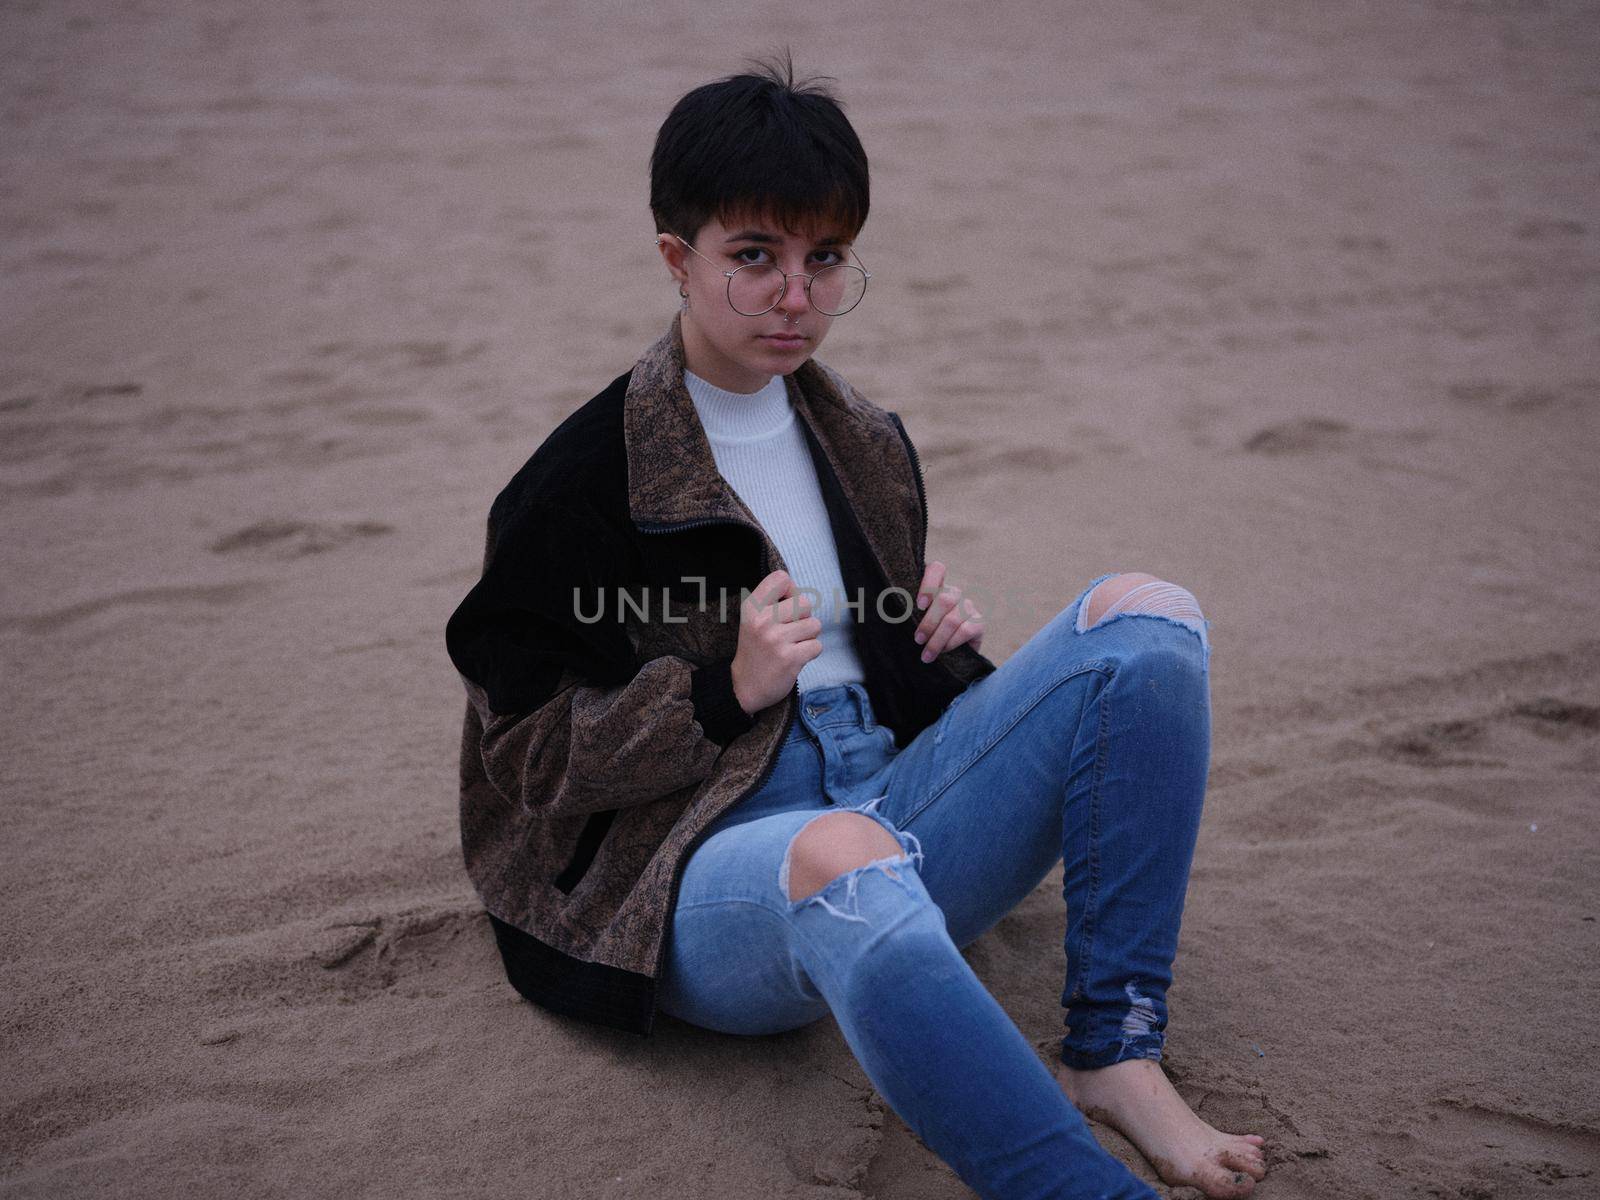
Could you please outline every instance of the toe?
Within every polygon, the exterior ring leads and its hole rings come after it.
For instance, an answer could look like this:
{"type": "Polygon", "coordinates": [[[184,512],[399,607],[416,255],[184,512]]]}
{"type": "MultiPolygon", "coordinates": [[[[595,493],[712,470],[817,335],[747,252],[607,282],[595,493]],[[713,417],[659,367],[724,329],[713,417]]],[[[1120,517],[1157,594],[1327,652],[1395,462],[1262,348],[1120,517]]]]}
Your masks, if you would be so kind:
{"type": "Polygon", "coordinates": [[[1263,1179],[1266,1173],[1266,1164],[1259,1150],[1251,1146],[1225,1147],[1221,1152],[1220,1160],[1225,1167],[1248,1174],[1254,1180],[1263,1179]]]}
{"type": "Polygon", "coordinates": [[[1239,1200],[1250,1195],[1255,1186],[1255,1179],[1248,1173],[1227,1161],[1224,1148],[1214,1147],[1194,1163],[1190,1171],[1170,1175],[1158,1171],[1163,1181],[1172,1184],[1185,1184],[1198,1189],[1210,1200],[1239,1200]]]}
{"type": "Polygon", "coordinates": [[[1218,1165],[1209,1164],[1196,1173],[1190,1184],[1199,1187],[1211,1200],[1239,1200],[1250,1195],[1255,1185],[1255,1178],[1243,1171],[1224,1164],[1218,1165]]]}

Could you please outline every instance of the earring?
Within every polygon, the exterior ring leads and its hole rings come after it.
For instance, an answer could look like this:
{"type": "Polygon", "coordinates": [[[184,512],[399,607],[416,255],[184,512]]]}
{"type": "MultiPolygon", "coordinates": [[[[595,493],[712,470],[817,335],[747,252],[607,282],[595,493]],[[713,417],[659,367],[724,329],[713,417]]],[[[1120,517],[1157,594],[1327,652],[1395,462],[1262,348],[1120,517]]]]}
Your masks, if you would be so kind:
{"type": "Polygon", "coordinates": [[[682,284],[680,285],[679,294],[682,300],[681,307],[684,311],[690,308],[688,294],[682,284]]]}

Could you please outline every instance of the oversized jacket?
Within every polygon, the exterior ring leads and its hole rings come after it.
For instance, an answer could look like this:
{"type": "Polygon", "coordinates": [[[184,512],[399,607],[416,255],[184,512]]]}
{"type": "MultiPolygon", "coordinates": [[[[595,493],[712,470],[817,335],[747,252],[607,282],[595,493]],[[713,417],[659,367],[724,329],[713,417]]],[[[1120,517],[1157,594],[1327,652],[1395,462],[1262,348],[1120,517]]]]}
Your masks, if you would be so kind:
{"type": "MultiPolygon", "coordinates": [[[[750,718],[734,698],[729,668],[738,642],[740,601],[765,575],[786,567],[772,539],[721,474],[685,386],[681,326],[678,319],[632,368],[563,420],[499,494],[490,508],[482,576],[448,621],[445,641],[468,693],[460,760],[460,821],[466,869],[486,909],[512,986],[546,1009],[644,1035],[651,1032],[680,873],[712,821],[766,782],[795,714],[799,689],[750,718]]],[[[816,469],[839,556],[851,631],[876,717],[902,747],[937,718],[951,699],[996,665],[966,643],[924,665],[912,634],[923,615],[912,607],[923,574],[928,515],[920,464],[899,417],[866,401],[834,371],[811,359],[784,379],[816,469]]]]}

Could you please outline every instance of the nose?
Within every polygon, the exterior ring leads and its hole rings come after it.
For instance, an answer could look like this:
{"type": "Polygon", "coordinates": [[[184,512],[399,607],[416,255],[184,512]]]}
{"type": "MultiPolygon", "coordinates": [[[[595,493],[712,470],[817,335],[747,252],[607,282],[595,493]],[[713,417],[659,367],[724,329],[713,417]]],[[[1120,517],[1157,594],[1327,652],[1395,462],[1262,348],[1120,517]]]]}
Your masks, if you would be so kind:
{"type": "Polygon", "coordinates": [[[796,275],[786,276],[783,292],[776,307],[790,314],[805,311],[809,306],[809,296],[805,275],[796,275]]]}

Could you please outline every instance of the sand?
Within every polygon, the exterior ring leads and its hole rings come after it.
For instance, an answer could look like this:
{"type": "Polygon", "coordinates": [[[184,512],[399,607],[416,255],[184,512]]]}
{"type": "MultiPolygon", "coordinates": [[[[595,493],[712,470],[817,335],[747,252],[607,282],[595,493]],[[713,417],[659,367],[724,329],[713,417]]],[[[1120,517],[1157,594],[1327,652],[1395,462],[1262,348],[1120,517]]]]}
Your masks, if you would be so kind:
{"type": "MultiPolygon", "coordinates": [[[[1269,1138],[1267,1197],[1572,1197],[1600,1195],[1600,792],[1599,471],[1600,9],[1581,3],[1249,3],[584,5],[19,1],[0,8],[0,642],[4,665],[0,1195],[117,1195],[952,1198],[970,1194],[875,1095],[830,1020],[778,1038],[732,1039],[664,1019],[651,1040],[549,1016],[510,991],[458,858],[454,771],[463,692],[443,649],[443,622],[474,579],[491,495],[564,415],[629,366],[669,321],[677,297],[652,251],[643,172],[656,125],[681,92],[787,40],[802,68],[834,73],[874,163],[874,212],[857,248],[875,276],[867,302],[837,323],[820,356],[905,420],[926,461],[934,556],[968,586],[1013,594],[990,609],[985,651],[1000,662],[1098,573],[1145,569],[1192,588],[1213,623],[1214,761],[1172,998],[1168,1069],[1205,1118],[1269,1138]]],[[[1044,1058],[1062,1034],[1059,872],[967,954],[1044,1058]]],[[[1105,1144],[1151,1178],[1127,1143],[1097,1128],[1105,1144]]]]}

